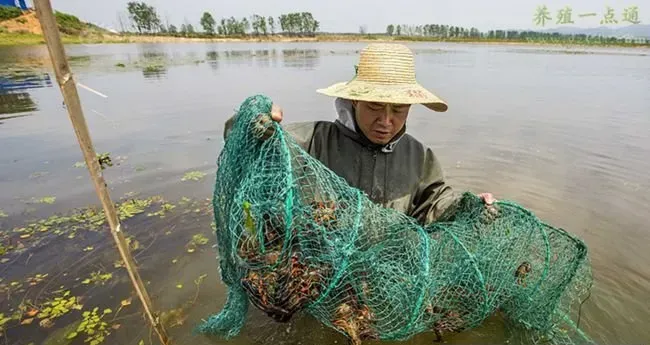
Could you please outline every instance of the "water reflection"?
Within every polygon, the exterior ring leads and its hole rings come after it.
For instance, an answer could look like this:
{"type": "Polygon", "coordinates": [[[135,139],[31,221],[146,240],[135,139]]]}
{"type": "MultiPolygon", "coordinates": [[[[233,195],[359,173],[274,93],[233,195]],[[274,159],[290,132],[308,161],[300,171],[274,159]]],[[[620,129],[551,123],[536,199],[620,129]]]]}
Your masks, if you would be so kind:
{"type": "Polygon", "coordinates": [[[319,65],[320,61],[320,51],[316,49],[292,49],[290,50],[283,50],[283,61],[285,67],[289,67],[308,70],[313,69],[319,65]]]}
{"type": "Polygon", "coordinates": [[[225,57],[224,62],[229,65],[242,65],[253,66],[253,59],[254,55],[252,51],[248,50],[232,50],[223,52],[225,57]]]}
{"type": "Polygon", "coordinates": [[[150,80],[157,80],[164,79],[167,74],[167,68],[165,65],[158,63],[153,63],[143,67],[142,72],[145,79],[150,80]]]}
{"type": "MultiPolygon", "coordinates": [[[[37,105],[32,99],[28,91],[35,88],[50,87],[53,85],[49,74],[44,72],[39,72],[27,70],[7,70],[0,73],[0,115],[5,114],[16,114],[33,111],[37,110],[37,105]]],[[[11,117],[1,117],[4,119],[11,117]]]]}
{"type": "Polygon", "coordinates": [[[206,61],[214,70],[218,69],[221,63],[228,65],[242,65],[253,66],[254,63],[256,67],[266,68],[277,67],[277,57],[278,55],[276,49],[260,49],[256,50],[228,50],[219,52],[219,51],[214,50],[206,52],[206,61]]]}
{"type": "Polygon", "coordinates": [[[267,50],[256,50],[255,53],[254,52],[257,67],[267,68],[271,67],[271,61],[276,59],[275,58],[275,50],[271,51],[267,50]]]}
{"type": "Polygon", "coordinates": [[[73,56],[68,56],[68,61],[72,69],[73,68],[86,67],[90,67],[92,62],[93,62],[90,55],[80,55],[76,56],[72,55],[73,56]]]}
{"type": "Polygon", "coordinates": [[[206,60],[209,65],[212,69],[217,70],[219,66],[219,60],[218,62],[219,57],[219,53],[216,51],[208,51],[206,54],[206,60]]]}

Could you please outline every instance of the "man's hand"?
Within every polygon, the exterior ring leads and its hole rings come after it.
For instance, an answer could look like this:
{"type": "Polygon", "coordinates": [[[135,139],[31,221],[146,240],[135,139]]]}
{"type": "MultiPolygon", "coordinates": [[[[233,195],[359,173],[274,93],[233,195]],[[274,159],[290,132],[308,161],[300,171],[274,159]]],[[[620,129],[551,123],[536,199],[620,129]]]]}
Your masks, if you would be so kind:
{"type": "Polygon", "coordinates": [[[491,193],[481,193],[477,195],[484,201],[486,205],[490,206],[494,205],[492,204],[497,201],[491,193]]]}
{"type": "MultiPolygon", "coordinates": [[[[274,128],[270,122],[269,118],[269,114],[259,114],[254,124],[253,131],[253,135],[258,138],[264,141],[271,137],[274,133],[274,128]]],[[[275,122],[279,123],[282,121],[283,115],[282,109],[273,103],[270,114],[270,119],[275,122]]]]}
{"type": "Polygon", "coordinates": [[[491,193],[481,193],[477,195],[483,200],[486,205],[487,214],[490,221],[493,221],[499,214],[498,210],[494,204],[497,201],[491,193]]]}
{"type": "Polygon", "coordinates": [[[283,112],[280,106],[276,105],[277,104],[272,104],[271,115],[272,120],[273,120],[277,122],[281,122],[283,118],[283,112]]]}

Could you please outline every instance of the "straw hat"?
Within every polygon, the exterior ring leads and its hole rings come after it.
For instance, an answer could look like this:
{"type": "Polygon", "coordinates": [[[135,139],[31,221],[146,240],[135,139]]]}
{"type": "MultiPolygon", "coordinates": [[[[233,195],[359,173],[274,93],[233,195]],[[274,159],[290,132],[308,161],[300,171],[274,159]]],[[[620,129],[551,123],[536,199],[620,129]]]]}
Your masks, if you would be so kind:
{"type": "Polygon", "coordinates": [[[354,100],[385,103],[422,104],[433,111],[443,112],[447,110],[448,106],[443,100],[420,85],[415,78],[415,67],[413,53],[409,48],[401,44],[371,43],[361,51],[357,72],[353,79],[347,82],[340,82],[323,89],[318,89],[317,92],[330,96],[354,100]]]}

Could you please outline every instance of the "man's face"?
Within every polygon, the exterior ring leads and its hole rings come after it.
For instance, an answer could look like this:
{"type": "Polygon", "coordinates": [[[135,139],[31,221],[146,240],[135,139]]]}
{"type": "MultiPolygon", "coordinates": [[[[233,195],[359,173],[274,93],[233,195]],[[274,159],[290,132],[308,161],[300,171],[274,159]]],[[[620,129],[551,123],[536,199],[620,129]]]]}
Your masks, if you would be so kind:
{"type": "Polygon", "coordinates": [[[353,101],[356,115],[356,120],[364,135],[373,143],[383,145],[389,143],[392,138],[402,129],[406,121],[410,107],[409,104],[382,103],[359,101],[353,101]]]}

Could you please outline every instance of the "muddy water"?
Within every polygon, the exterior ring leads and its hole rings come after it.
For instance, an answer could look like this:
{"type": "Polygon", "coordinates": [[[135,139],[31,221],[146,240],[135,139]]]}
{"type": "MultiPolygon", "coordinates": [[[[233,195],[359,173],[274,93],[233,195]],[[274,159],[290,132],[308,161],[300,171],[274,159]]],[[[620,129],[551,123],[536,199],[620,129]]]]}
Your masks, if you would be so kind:
{"type": "MultiPolygon", "coordinates": [[[[591,297],[583,306],[581,327],[599,343],[650,343],[648,300],[650,293],[650,232],[647,225],[650,181],[650,51],[638,49],[571,49],[518,46],[410,44],[417,54],[417,78],[450,103],[446,114],[433,114],[414,106],[407,131],[435,149],[450,181],[458,190],[490,191],[500,198],[514,200],[535,211],[542,219],[580,235],[588,243],[596,282],[591,297]]],[[[156,305],[169,315],[170,332],[178,344],[255,344],[267,342],[285,344],[342,344],[346,339],[306,316],[297,316],[291,324],[276,324],[252,308],[243,334],[228,342],[193,335],[191,330],[201,319],[219,310],[225,301],[225,289],[219,280],[209,206],[217,155],[222,145],[222,124],[244,98],[254,93],[266,93],[284,108],[286,121],[334,119],[332,99],[314,93],[315,89],[351,77],[361,44],[161,44],[70,46],[68,52],[97,152],[110,152],[114,165],[104,171],[114,199],[145,198],[158,195],[177,206],[163,217],[147,214],[160,210],[159,204],[124,221],[126,230],[140,244],[133,250],[156,305]],[[185,172],[204,172],[203,179],[182,181],[185,172]],[[202,233],[210,242],[193,246],[192,237],[202,233]]],[[[94,306],[113,309],[106,319],[112,330],[105,343],[132,344],[155,342],[140,314],[137,299],[118,310],[132,292],[125,271],[114,265],[118,257],[104,230],[77,230],[74,239],[54,234],[56,225],[20,240],[15,230],[56,214],[98,203],[85,169],[77,164],[82,158],[43,47],[0,48],[0,226],[4,247],[24,248],[1,256],[0,276],[9,289],[0,300],[0,313],[9,314],[21,304],[38,306],[55,297],[58,289],[80,297],[85,310],[94,306]],[[109,280],[83,284],[92,272],[113,273],[109,280]],[[47,273],[47,277],[30,286],[27,278],[47,273]]],[[[81,311],[71,310],[47,327],[10,321],[3,337],[7,344],[41,344],[83,317],[81,311]]],[[[505,335],[501,321],[492,319],[479,329],[444,339],[449,343],[501,343],[505,335]]],[[[428,344],[435,336],[426,333],[405,343],[428,344]]]]}

